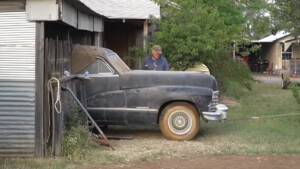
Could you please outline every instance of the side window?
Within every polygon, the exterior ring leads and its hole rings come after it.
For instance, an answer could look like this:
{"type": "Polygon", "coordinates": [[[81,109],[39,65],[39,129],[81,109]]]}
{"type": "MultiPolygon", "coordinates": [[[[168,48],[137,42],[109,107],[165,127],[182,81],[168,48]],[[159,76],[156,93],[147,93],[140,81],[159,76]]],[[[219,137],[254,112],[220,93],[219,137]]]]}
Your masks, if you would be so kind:
{"type": "Polygon", "coordinates": [[[106,64],[108,63],[106,63],[102,60],[101,59],[97,59],[98,61],[98,71],[96,72],[101,73],[114,73],[112,69],[106,64]]]}
{"type": "Polygon", "coordinates": [[[84,74],[86,70],[87,72],[88,70],[89,74],[94,74],[109,73],[113,74],[114,73],[113,69],[110,68],[104,61],[100,59],[96,59],[93,63],[81,71],[80,74],[84,74]]]}

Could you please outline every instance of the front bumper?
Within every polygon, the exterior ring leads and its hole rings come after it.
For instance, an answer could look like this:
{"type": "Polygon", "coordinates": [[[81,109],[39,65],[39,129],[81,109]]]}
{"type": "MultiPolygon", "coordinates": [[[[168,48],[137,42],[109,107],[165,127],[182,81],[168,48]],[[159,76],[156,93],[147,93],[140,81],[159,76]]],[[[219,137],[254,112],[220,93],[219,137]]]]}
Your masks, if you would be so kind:
{"type": "Polygon", "coordinates": [[[208,111],[209,112],[201,112],[203,113],[203,117],[207,120],[212,121],[219,121],[226,120],[227,118],[227,113],[228,107],[226,105],[222,104],[218,104],[215,106],[216,110],[217,111],[212,112],[208,111]]]}

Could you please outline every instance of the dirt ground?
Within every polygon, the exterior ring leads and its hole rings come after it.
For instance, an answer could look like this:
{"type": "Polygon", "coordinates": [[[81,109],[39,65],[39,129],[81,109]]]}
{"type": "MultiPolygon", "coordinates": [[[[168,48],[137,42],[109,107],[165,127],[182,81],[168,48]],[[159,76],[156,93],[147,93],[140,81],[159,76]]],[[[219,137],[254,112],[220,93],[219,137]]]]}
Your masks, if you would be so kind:
{"type": "Polygon", "coordinates": [[[196,157],[188,159],[181,158],[157,159],[152,161],[142,162],[133,162],[124,164],[104,165],[96,165],[81,166],[77,168],[79,169],[87,168],[92,169],[211,169],[209,168],[224,169],[300,169],[300,155],[284,156],[257,155],[253,156],[246,156],[204,156],[196,157]]]}

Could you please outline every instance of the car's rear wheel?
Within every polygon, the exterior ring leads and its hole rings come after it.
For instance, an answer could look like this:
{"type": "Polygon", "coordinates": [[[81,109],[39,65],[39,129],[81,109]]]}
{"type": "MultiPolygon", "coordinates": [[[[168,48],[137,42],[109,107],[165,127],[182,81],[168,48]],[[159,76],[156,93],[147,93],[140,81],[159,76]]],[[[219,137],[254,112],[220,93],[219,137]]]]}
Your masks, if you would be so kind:
{"type": "Polygon", "coordinates": [[[175,102],[177,103],[172,103],[165,108],[162,113],[159,119],[159,123],[161,132],[162,132],[167,139],[176,140],[191,140],[197,134],[200,127],[200,118],[198,114],[196,109],[191,105],[187,103],[183,102],[175,102]]]}

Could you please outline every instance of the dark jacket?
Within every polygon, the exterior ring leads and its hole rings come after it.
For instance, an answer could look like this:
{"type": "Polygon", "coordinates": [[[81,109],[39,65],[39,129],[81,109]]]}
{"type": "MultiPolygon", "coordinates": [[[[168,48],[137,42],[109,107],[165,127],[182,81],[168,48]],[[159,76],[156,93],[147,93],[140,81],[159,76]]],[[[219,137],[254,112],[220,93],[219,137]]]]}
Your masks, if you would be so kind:
{"type": "Polygon", "coordinates": [[[158,58],[159,59],[153,60],[152,56],[147,56],[144,60],[143,69],[146,70],[157,70],[168,71],[169,69],[169,67],[167,59],[165,57],[161,56],[158,58]]]}

